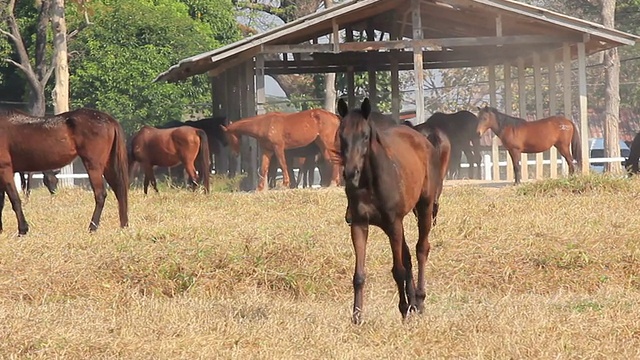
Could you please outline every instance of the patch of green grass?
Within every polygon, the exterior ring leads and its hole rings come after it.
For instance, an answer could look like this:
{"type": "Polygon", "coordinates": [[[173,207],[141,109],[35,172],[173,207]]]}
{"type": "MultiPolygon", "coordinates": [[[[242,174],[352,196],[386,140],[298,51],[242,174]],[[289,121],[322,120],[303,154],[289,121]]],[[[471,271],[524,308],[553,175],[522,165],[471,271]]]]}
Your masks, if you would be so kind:
{"type": "Polygon", "coordinates": [[[516,194],[527,196],[554,196],[562,193],[579,194],[592,193],[590,192],[608,193],[627,192],[631,188],[638,188],[637,183],[625,177],[605,174],[597,174],[594,173],[586,175],[578,175],[553,179],[548,179],[532,182],[524,183],[516,188],[516,194]]]}

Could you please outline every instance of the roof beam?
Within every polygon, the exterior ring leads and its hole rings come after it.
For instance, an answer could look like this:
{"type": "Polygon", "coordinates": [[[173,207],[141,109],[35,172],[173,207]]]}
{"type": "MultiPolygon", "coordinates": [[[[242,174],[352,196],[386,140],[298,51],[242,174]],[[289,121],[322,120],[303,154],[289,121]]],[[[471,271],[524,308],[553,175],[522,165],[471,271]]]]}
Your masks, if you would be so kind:
{"type": "MultiPolygon", "coordinates": [[[[573,37],[575,36],[564,37],[560,36],[532,35],[515,35],[511,36],[493,37],[463,37],[413,40],[371,41],[343,43],[339,45],[341,51],[359,51],[382,50],[412,49],[415,47],[437,47],[486,46],[509,45],[534,44],[544,44],[564,42],[574,42],[583,41],[581,36],[573,37]]],[[[332,53],[334,49],[333,45],[329,44],[299,44],[297,45],[266,45],[262,47],[261,52],[264,53],[332,53]]]]}

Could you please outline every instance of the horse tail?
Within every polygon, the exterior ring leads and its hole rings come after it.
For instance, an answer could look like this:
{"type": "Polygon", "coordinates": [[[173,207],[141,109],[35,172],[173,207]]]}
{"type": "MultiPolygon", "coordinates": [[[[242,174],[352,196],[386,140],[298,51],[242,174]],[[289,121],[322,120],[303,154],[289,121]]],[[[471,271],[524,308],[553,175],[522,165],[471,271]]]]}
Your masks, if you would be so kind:
{"type": "Polygon", "coordinates": [[[195,129],[200,139],[199,158],[202,176],[203,184],[205,188],[205,192],[208,193],[210,186],[210,172],[211,158],[207,136],[204,130],[199,129],[195,129]]]}
{"type": "Polygon", "coordinates": [[[582,150],[580,136],[577,128],[574,123],[573,126],[573,132],[571,142],[571,150],[573,158],[575,159],[579,168],[581,168],[582,160],[582,150]]]}
{"type": "Polygon", "coordinates": [[[449,139],[444,132],[434,127],[429,127],[426,136],[429,141],[434,147],[436,151],[435,156],[437,160],[437,165],[439,172],[439,182],[442,182],[446,176],[448,169],[451,151],[451,144],[449,139]]]}
{"type": "Polygon", "coordinates": [[[114,176],[115,184],[110,184],[117,198],[119,207],[119,215],[121,227],[125,227],[128,226],[128,191],[129,187],[128,160],[128,153],[126,143],[126,137],[120,123],[113,121],[115,134],[110,155],[110,161],[111,170],[114,176]]]}

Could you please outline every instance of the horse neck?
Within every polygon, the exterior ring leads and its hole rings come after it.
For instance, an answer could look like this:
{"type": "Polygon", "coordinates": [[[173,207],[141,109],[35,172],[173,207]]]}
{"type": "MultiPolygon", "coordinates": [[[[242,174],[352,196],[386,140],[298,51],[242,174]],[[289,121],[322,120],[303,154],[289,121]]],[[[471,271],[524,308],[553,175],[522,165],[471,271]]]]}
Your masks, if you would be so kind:
{"type": "Polygon", "coordinates": [[[238,135],[242,135],[255,136],[260,134],[263,127],[267,125],[266,119],[256,117],[252,117],[252,118],[241,120],[233,123],[229,125],[228,130],[238,135]]]}

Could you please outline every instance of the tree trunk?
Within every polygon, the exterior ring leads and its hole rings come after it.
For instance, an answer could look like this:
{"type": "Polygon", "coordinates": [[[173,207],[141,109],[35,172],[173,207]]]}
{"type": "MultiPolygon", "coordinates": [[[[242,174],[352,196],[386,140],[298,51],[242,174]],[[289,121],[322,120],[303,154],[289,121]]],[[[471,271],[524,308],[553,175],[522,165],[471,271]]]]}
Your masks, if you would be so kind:
{"type": "MultiPolygon", "coordinates": [[[[331,112],[336,112],[336,99],[337,95],[336,90],[336,73],[326,73],[325,76],[325,100],[324,109],[331,112]]],[[[330,8],[333,4],[333,0],[324,0],[325,8],[330,8]]],[[[331,43],[338,43],[341,39],[334,39],[332,34],[331,36],[331,43]]]]}
{"type": "MultiPolygon", "coordinates": [[[[604,151],[605,157],[620,157],[619,132],[619,108],[620,104],[619,85],[620,61],[617,48],[613,48],[605,51],[603,60],[605,71],[605,109],[604,132],[604,151]]],[[[616,0],[602,0],[602,21],[603,25],[609,28],[614,28],[616,0]]],[[[622,171],[620,162],[612,162],[606,163],[605,170],[616,173],[622,171]]]]}
{"type": "MultiPolygon", "coordinates": [[[[69,75],[67,49],[67,30],[65,16],[65,4],[64,0],[53,0],[51,11],[51,22],[53,33],[55,85],[52,95],[54,109],[54,113],[58,114],[69,111],[69,75]]],[[[61,169],[61,174],[73,174],[73,162],[61,169]]],[[[74,180],[62,178],[60,182],[61,185],[66,186],[74,185],[74,180]]]]}

